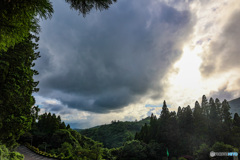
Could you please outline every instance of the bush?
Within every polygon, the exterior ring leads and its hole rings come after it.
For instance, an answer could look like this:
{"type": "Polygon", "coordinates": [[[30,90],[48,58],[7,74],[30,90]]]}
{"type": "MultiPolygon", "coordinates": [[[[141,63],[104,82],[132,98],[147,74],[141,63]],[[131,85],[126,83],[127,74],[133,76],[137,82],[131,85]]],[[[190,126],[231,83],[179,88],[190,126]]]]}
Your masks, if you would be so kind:
{"type": "Polygon", "coordinates": [[[197,160],[205,160],[209,159],[209,155],[211,150],[207,144],[203,143],[199,148],[194,154],[196,156],[197,160]]]}
{"type": "Polygon", "coordinates": [[[24,160],[24,156],[21,154],[17,152],[11,152],[7,149],[5,145],[1,145],[0,143],[0,159],[3,160],[24,160]]]}

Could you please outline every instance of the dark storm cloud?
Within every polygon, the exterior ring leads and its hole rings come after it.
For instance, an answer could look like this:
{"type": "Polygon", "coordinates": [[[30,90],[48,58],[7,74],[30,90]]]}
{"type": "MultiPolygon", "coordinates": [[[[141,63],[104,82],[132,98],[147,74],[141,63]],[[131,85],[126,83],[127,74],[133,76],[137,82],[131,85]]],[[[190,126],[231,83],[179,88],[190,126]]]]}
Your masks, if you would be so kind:
{"type": "Polygon", "coordinates": [[[67,114],[71,114],[72,112],[71,110],[67,109],[67,107],[62,104],[53,104],[45,102],[42,102],[42,108],[46,109],[45,110],[45,112],[49,112],[63,115],[67,114]]]}
{"type": "Polygon", "coordinates": [[[210,47],[211,47],[211,51],[209,55],[204,57],[204,62],[201,67],[201,71],[204,76],[210,76],[215,73],[219,73],[229,71],[233,69],[239,68],[240,66],[239,59],[240,61],[240,47],[239,43],[240,35],[240,29],[239,31],[240,25],[240,11],[237,11],[232,15],[220,36],[218,40],[214,41],[210,47]]]}
{"type": "Polygon", "coordinates": [[[162,3],[152,6],[149,1],[141,0],[135,0],[131,1],[123,0],[111,6],[109,10],[101,12],[93,12],[85,18],[78,16],[77,12],[69,10],[68,6],[62,2],[58,1],[53,3],[55,10],[53,18],[49,21],[42,22],[42,29],[40,45],[42,58],[38,60],[36,67],[39,71],[40,75],[36,77],[40,82],[40,95],[58,100],[69,107],[93,112],[104,113],[114,110],[123,108],[129,104],[137,101],[139,97],[151,92],[156,94],[161,95],[162,87],[159,82],[168,69],[181,54],[182,44],[188,37],[192,27],[191,14],[186,11],[179,11],[162,3]]]}

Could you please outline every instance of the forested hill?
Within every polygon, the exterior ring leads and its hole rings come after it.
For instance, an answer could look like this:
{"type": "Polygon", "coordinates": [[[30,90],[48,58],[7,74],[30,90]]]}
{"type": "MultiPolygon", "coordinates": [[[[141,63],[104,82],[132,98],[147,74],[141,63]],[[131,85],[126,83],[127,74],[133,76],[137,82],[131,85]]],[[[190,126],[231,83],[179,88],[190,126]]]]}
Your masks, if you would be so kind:
{"type": "Polygon", "coordinates": [[[105,147],[109,148],[113,148],[122,146],[125,141],[134,139],[135,133],[140,131],[142,127],[145,123],[148,124],[150,123],[150,117],[148,117],[139,121],[131,122],[125,121],[127,122],[116,121],[112,121],[112,123],[107,125],[103,125],[87,129],[83,130],[76,130],[80,132],[81,134],[91,138],[94,140],[98,141],[103,143],[105,147]]]}
{"type": "Polygon", "coordinates": [[[231,108],[230,111],[232,114],[233,117],[234,113],[236,113],[240,114],[240,96],[239,98],[229,101],[229,104],[231,108]]]}

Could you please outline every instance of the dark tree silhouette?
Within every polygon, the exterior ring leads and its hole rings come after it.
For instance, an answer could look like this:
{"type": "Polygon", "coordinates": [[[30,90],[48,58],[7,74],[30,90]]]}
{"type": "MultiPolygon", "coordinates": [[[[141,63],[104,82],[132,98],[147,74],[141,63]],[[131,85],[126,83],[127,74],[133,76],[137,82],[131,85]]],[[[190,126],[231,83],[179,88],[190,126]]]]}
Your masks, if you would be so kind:
{"type": "Polygon", "coordinates": [[[95,8],[96,10],[100,10],[101,11],[109,8],[110,5],[117,1],[118,0],[65,0],[66,2],[70,4],[70,8],[74,9],[80,12],[79,13],[79,14],[83,14],[83,16],[86,16],[86,14],[89,14],[92,9],[95,8]]]}

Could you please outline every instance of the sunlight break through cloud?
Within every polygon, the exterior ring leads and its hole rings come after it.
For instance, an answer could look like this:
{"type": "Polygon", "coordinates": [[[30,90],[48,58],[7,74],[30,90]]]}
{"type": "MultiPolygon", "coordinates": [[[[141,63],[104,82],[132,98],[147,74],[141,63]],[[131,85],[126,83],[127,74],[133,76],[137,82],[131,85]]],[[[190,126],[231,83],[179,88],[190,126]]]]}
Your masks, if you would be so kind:
{"type": "MultiPolygon", "coordinates": [[[[181,57],[175,64],[172,69],[172,71],[168,74],[166,76],[167,81],[165,83],[169,86],[165,93],[165,99],[169,100],[175,104],[175,110],[179,105],[183,107],[189,104],[193,107],[196,100],[200,100],[201,96],[204,95],[217,97],[223,100],[223,98],[237,98],[240,94],[236,94],[231,96],[224,97],[223,90],[221,90],[225,85],[234,81],[234,79],[238,79],[240,77],[235,74],[239,70],[229,70],[226,72],[220,74],[218,73],[212,73],[210,77],[205,77],[201,71],[201,67],[207,62],[205,58],[210,54],[215,56],[210,58],[217,58],[219,55],[219,53],[211,53],[211,46],[214,41],[218,41],[219,36],[228,22],[234,12],[239,9],[239,5],[237,5],[238,2],[236,0],[228,1],[193,1],[190,6],[192,13],[196,13],[197,22],[194,28],[194,31],[191,38],[189,42],[186,42],[183,49],[183,53],[181,57]]],[[[230,84],[225,90],[231,92],[230,84]]],[[[212,63],[219,63],[213,60],[212,63]]],[[[211,71],[207,69],[206,73],[211,71]]],[[[235,87],[236,90],[236,84],[235,87]]]]}

